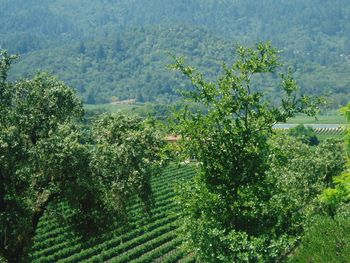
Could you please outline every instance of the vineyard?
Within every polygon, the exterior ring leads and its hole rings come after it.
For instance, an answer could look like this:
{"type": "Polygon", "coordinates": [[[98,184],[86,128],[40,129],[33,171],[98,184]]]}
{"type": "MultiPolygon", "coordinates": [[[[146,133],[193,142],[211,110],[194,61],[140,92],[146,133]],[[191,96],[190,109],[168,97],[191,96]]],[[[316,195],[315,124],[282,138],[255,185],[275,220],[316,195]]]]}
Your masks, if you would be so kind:
{"type": "Polygon", "coordinates": [[[64,202],[56,203],[52,204],[40,222],[36,233],[31,258],[31,262],[63,262],[67,263],[80,262],[194,262],[193,256],[185,254],[180,247],[181,243],[181,239],[178,235],[178,209],[174,200],[174,185],[179,181],[189,179],[194,175],[194,168],[190,166],[179,166],[172,165],[165,169],[161,176],[153,178],[152,183],[155,201],[155,206],[150,217],[148,217],[141,213],[141,207],[138,203],[130,207],[130,220],[129,224],[118,227],[99,236],[88,240],[84,240],[73,233],[69,226],[63,224],[57,215],[59,213],[69,213],[67,206],[64,202]]]}
{"type": "Polygon", "coordinates": [[[347,128],[343,127],[339,127],[337,128],[315,128],[314,130],[316,134],[321,135],[344,135],[347,130],[347,128]]]}
{"type": "MultiPolygon", "coordinates": [[[[334,127],[323,128],[313,128],[313,131],[318,135],[344,135],[348,129],[348,127],[346,126],[342,126],[340,127],[332,128],[334,127]]],[[[291,128],[276,128],[275,130],[277,131],[284,132],[288,131],[291,128]]]]}

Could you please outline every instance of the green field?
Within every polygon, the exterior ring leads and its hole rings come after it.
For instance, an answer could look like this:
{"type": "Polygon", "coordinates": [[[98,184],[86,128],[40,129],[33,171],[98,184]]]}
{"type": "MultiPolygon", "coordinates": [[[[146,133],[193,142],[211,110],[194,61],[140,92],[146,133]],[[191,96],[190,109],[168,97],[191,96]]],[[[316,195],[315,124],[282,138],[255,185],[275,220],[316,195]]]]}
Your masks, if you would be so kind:
{"type": "MultiPolygon", "coordinates": [[[[347,124],[345,117],[336,112],[331,112],[330,114],[322,115],[317,115],[315,119],[315,117],[311,117],[304,115],[300,115],[294,118],[289,119],[286,123],[297,124],[347,124]]],[[[153,103],[142,104],[144,103],[137,103],[135,104],[84,104],[84,108],[88,111],[96,110],[100,111],[111,112],[116,112],[121,111],[126,112],[130,112],[134,111],[138,109],[143,109],[147,111],[152,104],[153,103]]]]}
{"type": "Polygon", "coordinates": [[[143,104],[84,104],[84,109],[87,110],[99,110],[109,112],[127,111],[131,111],[137,108],[139,108],[143,106],[143,104]]]}
{"type": "Polygon", "coordinates": [[[156,204],[151,217],[150,218],[141,213],[139,204],[135,204],[130,207],[130,223],[116,228],[90,240],[85,240],[73,234],[69,227],[61,223],[57,218],[57,211],[62,211],[69,214],[69,210],[64,203],[52,204],[40,222],[36,234],[31,258],[31,262],[135,262],[194,262],[193,257],[184,253],[180,248],[181,242],[181,238],[178,234],[178,209],[173,198],[175,194],[174,189],[174,185],[181,180],[187,180],[193,177],[195,171],[192,166],[183,166],[179,167],[174,165],[165,169],[161,176],[153,178],[152,183],[156,204]]]}
{"type": "Polygon", "coordinates": [[[315,117],[311,117],[303,115],[292,118],[288,120],[288,123],[295,124],[346,124],[347,122],[344,116],[335,114],[330,114],[332,115],[319,115],[315,117]]]}

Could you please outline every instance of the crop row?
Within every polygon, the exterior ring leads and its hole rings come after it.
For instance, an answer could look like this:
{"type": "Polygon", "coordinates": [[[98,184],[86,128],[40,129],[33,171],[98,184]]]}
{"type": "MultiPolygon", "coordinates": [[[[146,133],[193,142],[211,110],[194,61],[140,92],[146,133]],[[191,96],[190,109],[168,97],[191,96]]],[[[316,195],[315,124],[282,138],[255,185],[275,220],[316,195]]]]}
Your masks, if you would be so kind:
{"type": "MultiPolygon", "coordinates": [[[[67,227],[65,227],[59,228],[56,224],[56,228],[53,229],[52,232],[48,231],[45,233],[44,231],[41,236],[40,233],[37,237],[36,235],[36,239],[37,243],[33,246],[36,250],[40,249],[44,249],[43,243],[44,244],[48,244],[46,245],[50,246],[54,243],[57,245],[58,242],[63,239],[69,239],[70,235],[70,232],[69,232],[67,227]],[[44,242],[39,242],[42,241],[44,242]]],[[[165,211],[169,211],[169,209],[168,205],[173,203],[172,198],[175,194],[171,192],[168,192],[163,195],[156,200],[156,203],[157,207],[152,211],[153,215],[156,215],[165,211]]],[[[143,214],[139,212],[140,213],[134,213],[134,217],[133,217],[131,222],[137,222],[143,219],[143,214]]],[[[105,238],[108,238],[108,235],[105,235],[105,238]]],[[[72,240],[77,240],[73,238],[72,240]]]]}
{"type": "MultiPolygon", "coordinates": [[[[63,233],[67,233],[67,227],[60,227],[57,223],[57,218],[56,221],[51,224],[44,229],[39,229],[39,231],[37,231],[36,240],[36,241],[47,240],[51,238],[55,238],[58,233],[59,235],[59,233],[61,229],[63,233]]],[[[163,201],[172,198],[174,195],[173,191],[170,190],[172,189],[162,189],[161,191],[157,191],[155,194],[155,198],[156,206],[160,206],[165,205],[163,201]]],[[[129,212],[135,214],[140,214],[141,208],[141,207],[138,203],[138,205],[132,207],[129,212]]]]}
{"type": "Polygon", "coordinates": [[[183,250],[179,248],[176,248],[156,259],[154,262],[165,262],[169,263],[176,262],[182,258],[186,255],[183,251],[183,250]]]}
{"type": "Polygon", "coordinates": [[[62,262],[78,262],[92,257],[104,252],[104,251],[112,249],[126,242],[131,241],[136,238],[141,236],[150,231],[155,230],[163,226],[175,221],[176,217],[166,217],[144,227],[139,227],[121,235],[115,237],[104,242],[94,246],[86,247],[78,253],[64,259],[62,262]]]}
{"type": "Polygon", "coordinates": [[[162,246],[163,244],[168,242],[176,238],[176,236],[177,236],[175,231],[170,231],[151,240],[145,243],[143,243],[136,247],[130,250],[125,253],[118,255],[119,256],[110,260],[111,262],[115,262],[126,263],[143,255],[148,252],[153,250],[158,247],[162,246]]]}
{"type": "Polygon", "coordinates": [[[174,231],[177,227],[176,223],[172,222],[168,224],[167,224],[152,231],[150,231],[138,237],[128,241],[116,247],[113,247],[108,250],[103,251],[102,253],[85,261],[86,262],[103,262],[112,258],[116,257],[120,254],[135,247],[148,241],[159,236],[168,232],[174,231]]]}
{"type": "MultiPolygon", "coordinates": [[[[191,177],[194,173],[193,169],[186,167],[180,170],[184,172],[182,173],[176,172],[176,174],[175,175],[170,173],[168,178],[161,176],[161,178],[157,178],[157,183],[152,183],[152,186],[154,190],[154,196],[157,202],[157,197],[161,195],[166,191],[172,190],[173,182],[175,180],[181,178],[191,177]]],[[[36,233],[40,235],[41,232],[47,232],[48,228],[57,228],[57,227],[55,223],[57,223],[57,214],[55,213],[51,213],[51,217],[46,215],[45,216],[39,223],[38,228],[36,233]]],[[[61,203],[54,205],[56,206],[52,208],[57,210],[57,206],[61,206],[59,208],[60,210],[65,209],[66,217],[68,212],[69,214],[69,209],[67,204],[62,205],[61,203]]],[[[138,202],[134,202],[136,203],[129,208],[132,209],[140,208],[140,203],[138,202]]]]}
{"type": "Polygon", "coordinates": [[[346,128],[339,127],[341,128],[315,128],[314,130],[316,134],[321,134],[336,135],[340,135],[345,133],[346,132],[346,128]]]}
{"type": "MultiPolygon", "coordinates": [[[[155,177],[152,181],[152,186],[154,191],[155,205],[150,218],[141,213],[141,205],[137,202],[130,206],[128,210],[131,216],[129,225],[118,227],[96,238],[87,241],[73,235],[71,229],[58,222],[54,212],[45,215],[40,223],[35,239],[34,250],[31,256],[32,262],[103,262],[107,261],[116,262],[148,262],[162,258],[163,262],[173,262],[185,256],[181,249],[177,249],[182,240],[177,237],[177,216],[178,208],[173,199],[175,194],[173,190],[174,182],[192,177],[195,171],[192,167],[186,166],[170,166],[159,176],[155,177]]],[[[70,211],[67,204],[51,204],[49,210],[53,210],[57,209],[63,211],[69,215],[70,211]]]]}
{"type": "MultiPolygon", "coordinates": [[[[93,251],[98,251],[100,246],[102,248],[109,243],[115,244],[116,241],[112,238],[112,235],[117,237],[117,240],[127,239],[129,238],[122,235],[129,230],[138,223],[137,231],[132,232],[128,232],[131,238],[138,233],[139,233],[145,229],[150,229],[154,227],[158,226],[172,219],[169,215],[165,210],[171,210],[175,208],[173,203],[169,202],[168,206],[164,206],[159,208],[159,213],[155,215],[152,219],[154,220],[152,224],[146,225],[142,225],[140,221],[144,221],[142,218],[138,221],[128,227],[123,227],[125,228],[118,229],[113,233],[108,233],[108,236],[105,236],[99,240],[109,240],[105,242],[98,245],[94,242],[87,242],[81,243],[73,242],[71,243],[67,242],[59,243],[50,247],[47,249],[41,250],[33,254],[33,259],[37,259],[44,256],[48,255],[53,254],[58,251],[59,255],[61,253],[60,249],[63,247],[67,247],[65,257],[67,257],[84,249],[93,246],[93,251]],[[72,245],[75,243],[77,245],[72,245]]],[[[70,262],[78,262],[74,260],[70,262]]],[[[63,239],[64,242],[64,236],[63,239]]]]}
{"type": "Polygon", "coordinates": [[[181,239],[179,238],[175,238],[168,242],[164,243],[161,245],[148,252],[143,254],[143,255],[132,261],[129,262],[133,263],[140,263],[151,262],[156,259],[161,257],[162,256],[178,247],[181,243],[181,239]]]}

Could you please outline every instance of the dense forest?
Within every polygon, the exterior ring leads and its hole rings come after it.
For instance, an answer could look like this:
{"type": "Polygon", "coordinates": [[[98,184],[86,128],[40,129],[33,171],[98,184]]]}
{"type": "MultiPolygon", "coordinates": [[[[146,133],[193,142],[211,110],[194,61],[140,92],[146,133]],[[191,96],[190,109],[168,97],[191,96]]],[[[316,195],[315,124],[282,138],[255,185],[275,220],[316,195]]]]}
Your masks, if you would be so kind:
{"type": "MultiPolygon", "coordinates": [[[[289,64],[301,87],[301,93],[326,94],[329,98],[330,107],[335,108],[346,104],[349,93],[349,58],[350,41],[348,37],[350,30],[349,20],[350,12],[350,3],[344,0],[332,1],[328,0],[322,1],[309,0],[305,1],[269,0],[258,1],[198,0],[162,1],[156,0],[148,1],[146,6],[143,1],[111,0],[86,1],[78,0],[29,0],[14,1],[0,0],[0,47],[21,55],[22,59],[13,68],[11,75],[13,79],[23,76],[32,75],[39,69],[51,72],[76,88],[86,103],[101,103],[134,98],[140,101],[172,102],[178,98],[177,90],[186,86],[179,75],[170,74],[166,66],[172,62],[171,55],[184,56],[189,63],[199,68],[210,77],[216,75],[220,69],[220,60],[229,63],[233,60],[233,51],[236,44],[249,44],[269,40],[279,49],[283,51],[282,56],[289,64]]],[[[268,80],[258,82],[272,100],[280,89],[268,80]]]]}

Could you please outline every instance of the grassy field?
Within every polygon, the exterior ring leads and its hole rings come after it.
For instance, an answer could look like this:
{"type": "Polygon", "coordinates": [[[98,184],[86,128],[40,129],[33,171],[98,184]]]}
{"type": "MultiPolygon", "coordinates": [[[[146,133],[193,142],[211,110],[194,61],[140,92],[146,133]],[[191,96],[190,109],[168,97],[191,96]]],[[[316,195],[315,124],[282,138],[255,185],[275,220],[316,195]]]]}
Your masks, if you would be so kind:
{"type": "Polygon", "coordinates": [[[130,223],[116,228],[90,240],[83,240],[79,237],[73,234],[72,230],[68,226],[63,224],[57,219],[57,215],[54,211],[64,211],[64,213],[69,213],[69,209],[65,203],[52,204],[49,209],[40,222],[35,237],[34,248],[31,254],[31,261],[34,262],[107,262],[194,262],[192,256],[185,253],[180,249],[181,238],[178,234],[178,208],[174,200],[174,184],[180,180],[188,180],[194,175],[195,171],[192,166],[169,166],[162,174],[161,176],[153,178],[152,183],[156,204],[151,217],[147,217],[139,211],[141,208],[139,204],[135,204],[130,207],[130,223]]]}
{"type": "Polygon", "coordinates": [[[331,115],[318,115],[315,120],[315,117],[302,116],[298,116],[294,118],[289,119],[288,122],[288,123],[295,124],[345,124],[347,123],[345,118],[344,117],[344,116],[333,114],[331,115]]]}
{"type": "Polygon", "coordinates": [[[139,108],[143,106],[143,104],[84,104],[84,109],[87,110],[99,110],[107,112],[130,111],[131,111],[137,108],[139,108]]]}
{"type": "Polygon", "coordinates": [[[343,140],[344,140],[344,134],[318,134],[317,137],[320,141],[323,141],[327,139],[343,140]]]}

